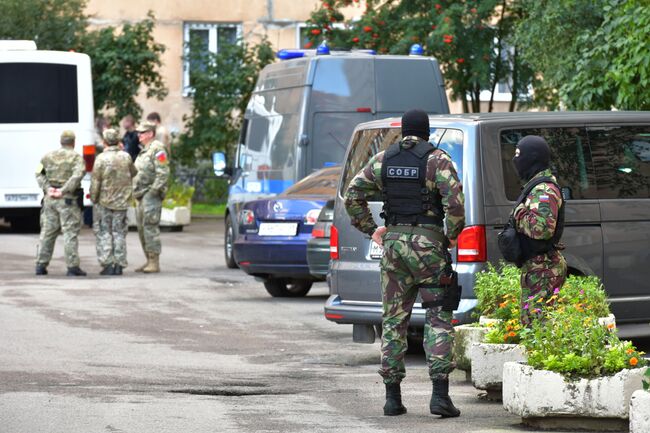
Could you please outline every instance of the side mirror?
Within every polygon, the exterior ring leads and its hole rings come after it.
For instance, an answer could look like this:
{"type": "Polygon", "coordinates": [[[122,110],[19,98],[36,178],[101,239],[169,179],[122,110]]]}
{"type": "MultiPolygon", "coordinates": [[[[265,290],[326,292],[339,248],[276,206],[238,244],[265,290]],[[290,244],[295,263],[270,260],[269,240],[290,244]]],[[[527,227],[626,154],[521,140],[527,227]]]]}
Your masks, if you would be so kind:
{"type": "Polygon", "coordinates": [[[225,154],[222,152],[215,152],[212,154],[213,168],[214,172],[216,176],[222,178],[227,176],[227,162],[225,154]]]}

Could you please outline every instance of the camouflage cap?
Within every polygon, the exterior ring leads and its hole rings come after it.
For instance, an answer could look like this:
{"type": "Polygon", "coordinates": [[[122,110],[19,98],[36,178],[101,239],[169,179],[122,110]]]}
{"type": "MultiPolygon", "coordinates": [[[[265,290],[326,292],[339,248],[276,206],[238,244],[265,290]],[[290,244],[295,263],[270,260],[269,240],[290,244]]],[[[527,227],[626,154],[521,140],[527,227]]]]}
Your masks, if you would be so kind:
{"type": "Polygon", "coordinates": [[[156,125],[156,124],[152,122],[148,121],[143,121],[145,122],[140,123],[136,129],[137,132],[141,132],[154,131],[155,133],[156,125]]]}
{"type": "Polygon", "coordinates": [[[115,129],[111,128],[104,130],[103,135],[102,133],[103,138],[109,146],[110,145],[115,145],[119,142],[120,138],[118,133],[115,129]]]}
{"type": "Polygon", "coordinates": [[[76,139],[75,133],[71,130],[64,130],[60,136],[60,140],[61,144],[73,144],[75,141],[75,137],[76,139]]]}

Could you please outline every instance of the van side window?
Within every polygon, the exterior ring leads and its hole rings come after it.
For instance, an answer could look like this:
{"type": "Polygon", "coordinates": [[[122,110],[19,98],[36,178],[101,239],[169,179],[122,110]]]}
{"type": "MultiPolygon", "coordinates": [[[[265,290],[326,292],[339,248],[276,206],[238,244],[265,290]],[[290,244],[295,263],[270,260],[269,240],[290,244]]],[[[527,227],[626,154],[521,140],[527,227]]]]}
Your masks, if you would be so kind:
{"type": "Polygon", "coordinates": [[[501,130],[500,135],[500,141],[502,166],[506,196],[509,200],[515,201],[520,194],[522,186],[512,161],[518,140],[528,135],[539,135],[546,139],[551,149],[551,169],[556,177],[566,199],[593,199],[597,198],[595,175],[588,144],[586,132],[583,127],[563,127],[559,128],[534,128],[501,130]]]}
{"type": "Polygon", "coordinates": [[[628,198],[650,198],[650,126],[623,126],[619,127],[595,127],[587,128],[596,171],[599,197],[605,199],[628,198]]]}

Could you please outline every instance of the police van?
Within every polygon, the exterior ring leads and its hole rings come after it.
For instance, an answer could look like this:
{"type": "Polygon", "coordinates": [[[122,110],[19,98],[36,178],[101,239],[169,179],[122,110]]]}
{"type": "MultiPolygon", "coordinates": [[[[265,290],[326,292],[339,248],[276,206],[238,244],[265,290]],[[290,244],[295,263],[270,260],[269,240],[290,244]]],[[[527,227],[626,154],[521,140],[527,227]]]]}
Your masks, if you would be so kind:
{"type": "Polygon", "coordinates": [[[238,214],[244,202],[278,194],[299,180],[321,168],[342,163],[351,134],[358,123],[400,115],[414,106],[430,113],[448,113],[449,109],[442,76],[437,59],[422,56],[420,46],[412,47],[411,56],[377,55],[370,51],[336,52],[323,44],[316,50],[280,50],[277,55],[280,61],[265,67],[261,72],[246,110],[235,158],[228,167],[224,153],[214,153],[213,159],[216,175],[229,177],[230,184],[225,223],[225,256],[228,267],[236,267],[236,258],[233,253],[234,240],[239,234],[238,214]]]}
{"type": "MultiPolygon", "coordinates": [[[[512,162],[517,142],[526,135],[538,135],[545,138],[551,148],[551,169],[556,176],[566,202],[565,223],[562,241],[569,274],[597,276],[603,281],[621,337],[650,335],[650,161],[650,112],[618,112],[481,113],[477,114],[430,116],[430,142],[450,154],[462,183],[465,197],[466,225],[457,240],[457,246],[452,252],[453,264],[462,286],[462,299],[454,315],[454,323],[471,322],[476,300],[473,291],[476,273],[486,269],[488,263],[496,264],[502,258],[497,245],[497,235],[506,223],[522,187],[512,162]]],[[[343,324],[352,324],[354,341],[372,342],[381,323],[382,309],[379,262],[383,250],[368,237],[352,227],[343,202],[343,195],[355,174],[376,154],[401,138],[401,123],[399,117],[360,124],[353,133],[336,197],[331,231],[330,296],[325,305],[325,315],[328,320],[343,324]]],[[[411,317],[411,335],[421,334],[426,313],[417,301],[411,317]]],[[[385,225],[380,217],[382,202],[371,202],[370,207],[377,225],[385,225]]]]}
{"type": "MultiPolygon", "coordinates": [[[[0,216],[17,228],[38,228],[43,191],[39,188],[35,178],[35,172],[40,160],[45,153],[59,147],[61,131],[72,130],[76,133],[76,150],[83,154],[87,172],[91,171],[95,155],[93,120],[94,116],[90,58],[85,54],[71,52],[39,51],[33,41],[0,41],[0,155],[0,216]]],[[[91,205],[87,195],[90,177],[88,172],[81,183],[86,193],[85,205],[91,205]]]]}

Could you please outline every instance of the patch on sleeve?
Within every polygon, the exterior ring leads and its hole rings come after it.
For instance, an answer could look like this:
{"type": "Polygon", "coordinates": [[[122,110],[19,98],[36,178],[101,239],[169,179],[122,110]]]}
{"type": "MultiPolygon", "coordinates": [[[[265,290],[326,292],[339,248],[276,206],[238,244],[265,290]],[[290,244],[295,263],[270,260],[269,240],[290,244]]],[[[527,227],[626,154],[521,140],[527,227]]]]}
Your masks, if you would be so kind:
{"type": "Polygon", "coordinates": [[[155,154],[155,158],[160,162],[163,163],[167,163],[168,159],[165,151],[164,150],[160,150],[155,154]]]}
{"type": "Polygon", "coordinates": [[[549,195],[544,194],[539,196],[539,201],[543,203],[544,202],[548,203],[550,202],[550,198],[549,195]]]}
{"type": "Polygon", "coordinates": [[[547,217],[551,214],[551,209],[550,204],[548,200],[544,201],[540,199],[538,206],[538,211],[542,216],[547,217]]]}
{"type": "Polygon", "coordinates": [[[44,169],[44,167],[42,163],[39,163],[36,169],[36,174],[40,174],[43,173],[44,169]]]}

